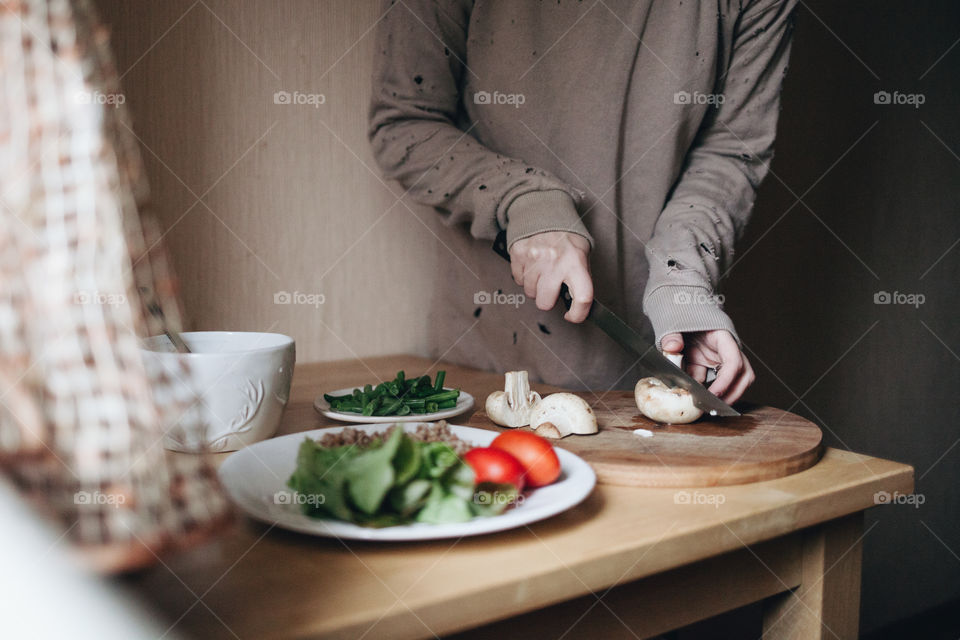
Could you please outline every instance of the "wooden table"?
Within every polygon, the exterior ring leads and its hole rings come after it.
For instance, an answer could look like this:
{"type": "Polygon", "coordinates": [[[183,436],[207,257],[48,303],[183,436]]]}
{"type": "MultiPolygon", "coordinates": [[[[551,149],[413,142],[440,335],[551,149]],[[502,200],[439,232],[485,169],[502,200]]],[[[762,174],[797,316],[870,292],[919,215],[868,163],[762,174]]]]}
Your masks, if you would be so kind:
{"type": "MultiPolygon", "coordinates": [[[[674,489],[647,489],[599,485],[583,504],[561,515],[527,527],[482,537],[415,543],[367,543],[308,537],[241,519],[228,534],[207,545],[168,559],[165,564],[128,578],[126,582],[186,637],[275,637],[410,638],[440,636],[505,621],[465,633],[463,637],[559,637],[573,627],[567,637],[642,638],[763,600],[765,638],[857,638],[863,511],[872,506],[878,491],[909,493],[913,488],[912,466],[829,448],[822,461],[807,471],[773,481],[688,492],[689,502],[674,489]]],[[[314,397],[323,390],[392,377],[402,367],[410,375],[446,368],[448,382],[470,391],[481,404],[488,393],[502,385],[502,376],[405,355],[297,366],[281,435],[330,425],[311,408],[314,397]]]]}

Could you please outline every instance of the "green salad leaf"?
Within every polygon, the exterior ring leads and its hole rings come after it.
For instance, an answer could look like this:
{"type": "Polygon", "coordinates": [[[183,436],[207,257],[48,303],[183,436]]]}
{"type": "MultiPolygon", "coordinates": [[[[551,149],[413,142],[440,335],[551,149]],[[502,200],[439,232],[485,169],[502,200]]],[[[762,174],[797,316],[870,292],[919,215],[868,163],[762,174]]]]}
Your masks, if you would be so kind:
{"type": "Polygon", "coordinates": [[[389,437],[380,446],[367,449],[352,459],[346,472],[348,493],[354,505],[365,514],[372,515],[377,513],[384,498],[394,483],[396,477],[392,461],[397,451],[401,438],[406,438],[401,430],[395,429],[389,437]]]}
{"type": "Polygon", "coordinates": [[[462,461],[450,445],[439,442],[426,443],[411,437],[397,426],[365,447],[355,445],[323,447],[313,440],[305,439],[298,451],[296,468],[288,481],[288,486],[300,495],[297,502],[305,515],[318,518],[333,518],[373,528],[418,522],[435,524],[464,522],[478,516],[490,516],[500,514],[517,494],[509,494],[510,487],[485,488],[499,493],[500,501],[474,490],[475,477],[472,469],[462,461]]]}

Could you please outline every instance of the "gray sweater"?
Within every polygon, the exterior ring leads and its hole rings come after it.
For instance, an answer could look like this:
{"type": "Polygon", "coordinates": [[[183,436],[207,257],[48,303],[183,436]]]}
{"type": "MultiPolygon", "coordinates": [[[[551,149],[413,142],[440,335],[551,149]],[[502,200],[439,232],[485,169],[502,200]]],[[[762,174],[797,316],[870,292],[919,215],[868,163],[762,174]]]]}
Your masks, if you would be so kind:
{"type": "Polygon", "coordinates": [[[583,235],[592,242],[591,262],[596,296],[656,341],[668,332],[734,328],[715,294],[750,215],[756,192],[772,157],[782,79],[787,68],[795,0],[612,0],[592,1],[477,0],[406,0],[384,3],[385,15],[379,24],[369,133],[375,157],[387,177],[398,180],[416,201],[434,207],[456,231],[442,234],[445,286],[433,302],[437,356],[487,369],[529,369],[532,378],[576,388],[633,387],[635,359],[590,325],[573,325],[562,320],[562,309],[541,313],[511,280],[509,266],[489,250],[492,239],[505,228],[509,243],[542,231],[565,230],[583,235]]]}

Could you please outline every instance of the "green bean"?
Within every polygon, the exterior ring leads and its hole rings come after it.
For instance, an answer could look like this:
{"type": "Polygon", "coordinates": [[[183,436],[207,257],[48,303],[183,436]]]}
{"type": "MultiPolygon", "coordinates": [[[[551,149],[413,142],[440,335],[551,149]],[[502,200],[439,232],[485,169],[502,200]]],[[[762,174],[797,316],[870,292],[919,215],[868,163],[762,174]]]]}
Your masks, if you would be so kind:
{"type": "Polygon", "coordinates": [[[335,411],[353,413],[362,413],[362,407],[355,405],[344,405],[342,404],[335,407],[332,407],[335,411]]]}
{"type": "Polygon", "coordinates": [[[401,408],[403,401],[401,398],[391,398],[384,401],[382,405],[377,409],[374,415],[381,416],[395,414],[401,408]]]}
{"type": "Polygon", "coordinates": [[[349,393],[338,395],[324,393],[323,397],[334,411],[357,413],[367,416],[378,416],[422,414],[455,407],[460,394],[460,389],[444,389],[446,370],[438,370],[432,381],[428,374],[407,378],[404,370],[399,370],[393,380],[383,381],[375,385],[369,383],[355,388],[349,393]]]}
{"type": "Polygon", "coordinates": [[[428,402],[440,402],[452,399],[455,400],[459,397],[460,392],[458,388],[454,390],[445,391],[438,393],[434,393],[424,398],[428,402]]]}
{"type": "Polygon", "coordinates": [[[367,403],[363,406],[362,415],[367,416],[372,416],[377,409],[380,405],[382,401],[382,396],[378,396],[373,398],[367,403]]]}

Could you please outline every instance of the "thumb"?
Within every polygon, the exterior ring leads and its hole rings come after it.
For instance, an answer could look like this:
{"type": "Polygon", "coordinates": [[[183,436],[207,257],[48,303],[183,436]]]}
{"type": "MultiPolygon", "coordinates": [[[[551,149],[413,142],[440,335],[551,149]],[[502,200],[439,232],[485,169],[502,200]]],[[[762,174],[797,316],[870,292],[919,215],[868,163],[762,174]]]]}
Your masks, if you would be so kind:
{"type": "Polygon", "coordinates": [[[663,351],[669,353],[678,353],[683,351],[684,345],[683,339],[681,333],[672,333],[664,335],[661,341],[661,346],[663,351]]]}

